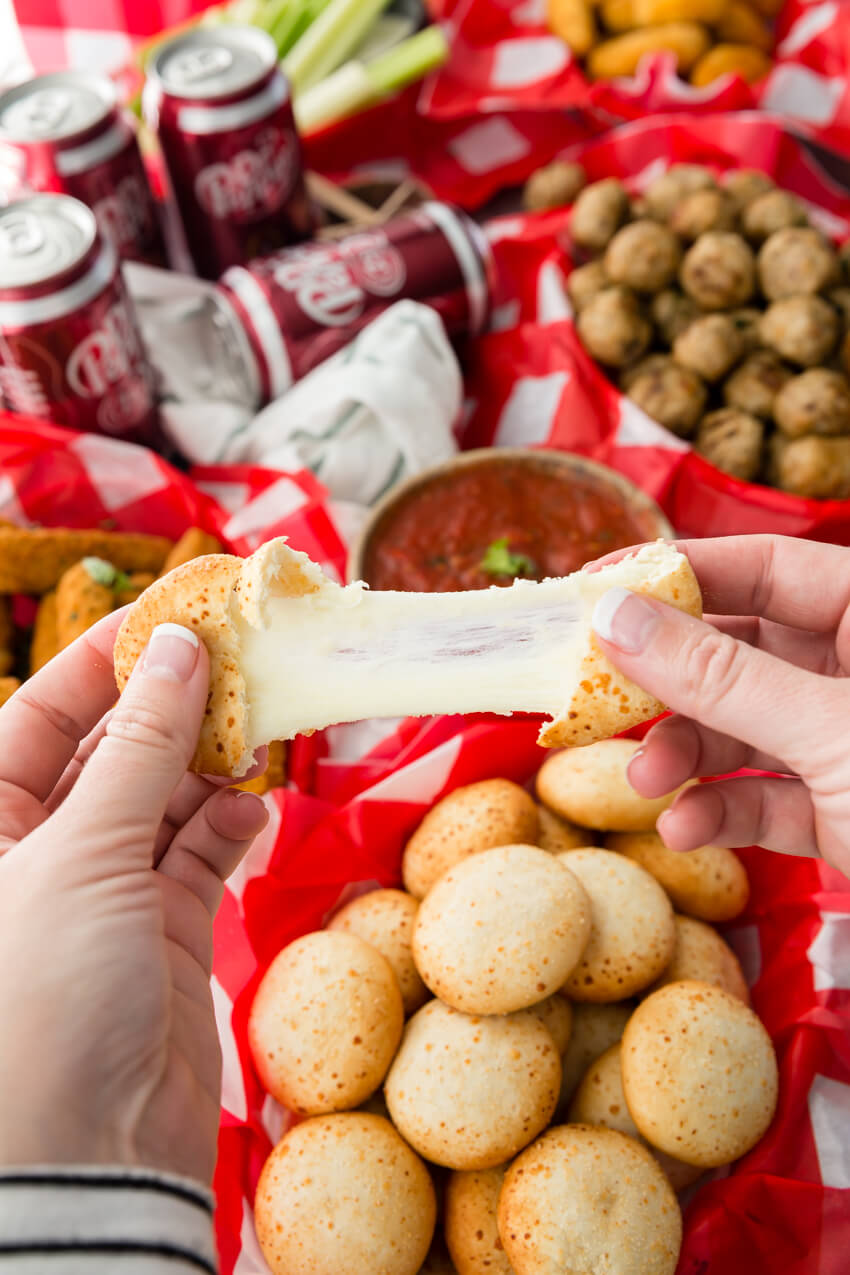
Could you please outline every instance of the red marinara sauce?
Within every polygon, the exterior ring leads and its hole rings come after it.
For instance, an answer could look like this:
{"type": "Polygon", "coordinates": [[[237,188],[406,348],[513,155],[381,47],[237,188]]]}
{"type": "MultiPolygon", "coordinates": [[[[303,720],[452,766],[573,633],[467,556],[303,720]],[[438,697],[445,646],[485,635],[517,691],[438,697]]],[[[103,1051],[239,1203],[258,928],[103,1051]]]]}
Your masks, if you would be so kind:
{"type": "Polygon", "coordinates": [[[447,592],[511,584],[516,574],[535,580],[566,575],[609,551],[657,537],[650,512],[632,511],[617,488],[588,472],[555,472],[552,466],[495,458],[491,461],[456,468],[413,489],[388,510],[369,538],[364,560],[364,577],[374,589],[427,592],[447,592]],[[504,552],[524,558],[521,569],[503,573],[481,567],[489,547],[502,540],[508,543],[489,560],[497,567],[504,552]]]}

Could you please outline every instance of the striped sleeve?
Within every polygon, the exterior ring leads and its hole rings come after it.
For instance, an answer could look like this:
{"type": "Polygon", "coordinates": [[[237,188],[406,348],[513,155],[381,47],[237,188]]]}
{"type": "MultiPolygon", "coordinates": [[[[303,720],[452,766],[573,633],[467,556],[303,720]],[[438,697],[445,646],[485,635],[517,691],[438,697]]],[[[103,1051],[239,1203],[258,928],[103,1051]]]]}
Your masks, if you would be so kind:
{"type": "Polygon", "coordinates": [[[215,1275],[218,1270],[213,1235],[211,1193],[194,1181],[152,1171],[106,1167],[54,1166],[0,1170],[0,1275],[132,1275],[215,1275]]]}

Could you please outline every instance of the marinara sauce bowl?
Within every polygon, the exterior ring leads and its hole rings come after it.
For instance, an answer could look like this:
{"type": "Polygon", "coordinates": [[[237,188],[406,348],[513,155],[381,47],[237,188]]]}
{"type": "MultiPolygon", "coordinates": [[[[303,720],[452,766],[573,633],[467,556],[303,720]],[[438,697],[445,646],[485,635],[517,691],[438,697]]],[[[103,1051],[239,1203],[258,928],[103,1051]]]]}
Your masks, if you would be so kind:
{"type": "Polygon", "coordinates": [[[673,528],[655,502],[620,473],[577,454],[548,450],[485,448],[462,453],[395,486],[373,507],[349,555],[348,580],[363,579],[375,589],[442,592],[510,584],[515,577],[538,578],[564,575],[617,548],[673,536],[673,528]]]}

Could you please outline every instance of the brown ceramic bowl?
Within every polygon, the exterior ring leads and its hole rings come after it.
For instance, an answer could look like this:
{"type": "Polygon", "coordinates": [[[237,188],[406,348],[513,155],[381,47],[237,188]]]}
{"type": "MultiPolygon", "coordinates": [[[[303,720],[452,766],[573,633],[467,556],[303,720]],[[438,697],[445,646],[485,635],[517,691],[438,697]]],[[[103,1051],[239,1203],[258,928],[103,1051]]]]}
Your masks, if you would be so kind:
{"type": "MultiPolygon", "coordinates": [[[[347,567],[348,580],[365,579],[369,584],[369,566],[370,550],[385,531],[401,506],[426,488],[461,470],[506,463],[527,467],[530,472],[545,472],[547,476],[555,475],[565,483],[565,502],[573,496],[576,483],[589,484],[617,500],[634,525],[634,543],[674,537],[673,528],[657,504],[629,480],[614,470],[577,454],[551,450],[534,450],[519,448],[483,448],[462,453],[395,486],[372,509],[350,551],[347,567]]],[[[590,551],[582,562],[599,555],[590,551]]]]}

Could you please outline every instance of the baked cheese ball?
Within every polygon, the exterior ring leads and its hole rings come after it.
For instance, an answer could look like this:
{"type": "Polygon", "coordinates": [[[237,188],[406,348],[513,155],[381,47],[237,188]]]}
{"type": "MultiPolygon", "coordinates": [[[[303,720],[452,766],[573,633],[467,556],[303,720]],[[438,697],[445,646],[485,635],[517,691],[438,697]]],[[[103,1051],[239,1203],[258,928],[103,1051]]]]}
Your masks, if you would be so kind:
{"type": "Polygon", "coordinates": [[[504,1180],[505,1167],[479,1171],[454,1172],[450,1175],[446,1190],[444,1228],[447,1245],[459,1275],[514,1275],[499,1234],[497,1220],[499,1197],[504,1180]]]}
{"type": "Polygon", "coordinates": [[[572,1004],[562,995],[556,994],[534,1005],[531,1010],[544,1024],[552,1036],[559,1054],[563,1057],[568,1049],[572,1032],[573,1010],[572,1004]]]}
{"type": "Polygon", "coordinates": [[[676,942],[671,962],[651,990],[676,982],[695,980],[719,987],[748,1005],[750,1001],[749,990],[736,954],[713,927],[690,916],[676,916],[674,920],[676,929],[676,942]]]}
{"type": "Polygon", "coordinates": [[[538,803],[538,834],[535,843],[543,849],[555,854],[568,849],[572,849],[595,844],[595,834],[589,830],[578,826],[551,811],[544,805],[538,803]]]}
{"type": "Polygon", "coordinates": [[[539,771],[536,783],[537,795],[543,803],[561,817],[595,830],[652,831],[658,818],[673,802],[676,792],[650,800],[639,795],[628,782],[627,767],[641,745],[637,740],[609,739],[583,747],[550,754],[539,771]]]}
{"type": "Polygon", "coordinates": [[[401,890],[381,889],[369,893],[353,900],[334,915],[327,928],[333,931],[342,931],[355,934],[378,950],[388,961],[397,979],[402,996],[405,1014],[411,1015],[429,998],[429,994],[415,966],[411,946],[413,930],[419,905],[415,898],[401,890]]]}
{"type": "Polygon", "coordinates": [[[749,881],[743,865],[733,850],[718,846],[705,846],[683,854],[669,849],[656,832],[610,833],[603,839],[606,848],[626,856],[651,873],[666,891],[677,910],[705,921],[722,922],[731,920],[743,911],[749,899],[749,881]]]}
{"type": "Polygon", "coordinates": [[[572,1016],[570,1040],[562,1060],[562,1085],[557,1110],[557,1119],[565,1118],[567,1106],[588,1067],[612,1045],[618,1042],[635,1007],[634,1001],[607,1004],[577,1003],[572,1006],[572,1016]]]}

